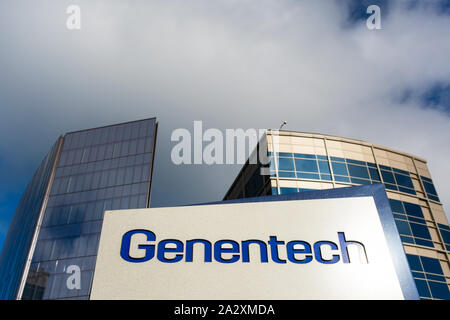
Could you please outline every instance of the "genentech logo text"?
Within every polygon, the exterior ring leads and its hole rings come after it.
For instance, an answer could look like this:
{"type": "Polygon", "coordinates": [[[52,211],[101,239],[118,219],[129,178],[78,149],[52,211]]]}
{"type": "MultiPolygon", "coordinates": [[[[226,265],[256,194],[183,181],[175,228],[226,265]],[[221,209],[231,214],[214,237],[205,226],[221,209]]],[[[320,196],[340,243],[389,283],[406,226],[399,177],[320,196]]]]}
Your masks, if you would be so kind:
{"type": "Polygon", "coordinates": [[[122,259],[132,263],[152,262],[154,258],[163,263],[194,262],[194,250],[199,250],[203,257],[203,262],[208,263],[216,262],[221,263],[248,263],[253,262],[287,264],[285,263],[306,264],[315,261],[322,264],[329,264],[358,262],[365,264],[369,262],[364,244],[358,241],[347,240],[344,232],[337,232],[337,243],[329,240],[319,240],[312,244],[306,241],[300,240],[282,241],[276,236],[269,236],[267,241],[252,239],[238,242],[230,239],[219,240],[214,242],[204,239],[193,239],[184,241],[173,239],[156,240],[156,234],[149,230],[140,229],[127,231],[122,238],[120,253],[122,259]],[[251,256],[251,252],[256,252],[260,252],[251,256]],[[251,246],[257,249],[252,251],[251,246]],[[353,259],[349,256],[351,251],[353,259]],[[137,235],[140,241],[136,241],[137,235]],[[147,241],[142,241],[143,237],[147,241]]]}

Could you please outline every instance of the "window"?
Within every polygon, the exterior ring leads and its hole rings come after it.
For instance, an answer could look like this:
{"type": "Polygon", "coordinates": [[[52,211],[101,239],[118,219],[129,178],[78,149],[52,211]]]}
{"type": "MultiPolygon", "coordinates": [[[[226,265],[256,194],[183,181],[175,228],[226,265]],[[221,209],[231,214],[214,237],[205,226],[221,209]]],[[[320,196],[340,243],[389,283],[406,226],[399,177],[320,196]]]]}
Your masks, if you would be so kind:
{"type": "Polygon", "coordinates": [[[400,234],[405,235],[411,235],[411,231],[409,225],[410,224],[406,221],[400,220],[395,219],[395,222],[397,226],[397,228],[400,234]]]}
{"type": "Polygon", "coordinates": [[[435,201],[440,201],[437,195],[436,189],[435,188],[431,179],[427,178],[428,177],[421,176],[421,179],[425,189],[428,198],[435,201]]]}
{"type": "MultiPolygon", "coordinates": [[[[378,166],[374,163],[336,157],[330,157],[311,154],[285,153],[279,152],[277,159],[278,163],[279,177],[284,178],[312,179],[316,180],[333,181],[347,183],[357,184],[361,185],[375,183],[384,183],[386,189],[416,195],[416,192],[409,172],[404,170],[389,167],[382,165],[378,166]],[[330,172],[332,167],[333,175],[330,172]],[[329,159],[331,162],[331,169],[329,159]]],[[[428,198],[432,200],[439,201],[431,179],[425,177],[421,177],[426,189],[428,198]]],[[[273,159],[270,160],[271,177],[276,175],[273,159]]],[[[273,153],[268,152],[269,156],[273,156],[273,153]]]]}
{"type": "Polygon", "coordinates": [[[404,211],[403,206],[401,201],[392,199],[389,199],[390,204],[393,212],[404,213],[404,211]]]}
{"type": "Polygon", "coordinates": [[[300,192],[312,191],[316,191],[318,189],[310,189],[304,188],[300,188],[299,191],[300,192]]]}
{"type": "Polygon", "coordinates": [[[398,185],[401,186],[412,189],[414,189],[414,187],[411,178],[402,174],[395,173],[395,177],[398,185]]]}
{"type": "Polygon", "coordinates": [[[319,176],[318,174],[306,173],[301,172],[297,172],[297,176],[300,178],[307,179],[312,179],[319,180],[319,176]]]}
{"type": "Polygon", "coordinates": [[[440,231],[444,241],[446,244],[450,244],[450,231],[445,229],[441,227],[443,225],[439,224],[440,228],[440,231]]]}
{"type": "Polygon", "coordinates": [[[415,244],[414,243],[414,241],[412,237],[407,236],[403,236],[401,235],[400,237],[402,242],[405,243],[415,244]]]}
{"type": "Polygon", "coordinates": [[[381,182],[380,175],[379,177],[378,170],[373,168],[369,168],[369,173],[372,180],[377,182],[381,182]]]}
{"type": "Polygon", "coordinates": [[[407,254],[407,259],[419,293],[420,297],[425,298],[446,299],[450,299],[450,293],[444,277],[440,263],[438,259],[423,256],[419,256],[407,254]]]}
{"type": "Polygon", "coordinates": [[[369,176],[367,168],[362,166],[350,164],[347,165],[350,176],[353,177],[367,179],[369,179],[369,176]]]}
{"type": "Polygon", "coordinates": [[[330,174],[330,170],[329,165],[327,161],[318,161],[319,167],[320,172],[323,173],[330,174]]]}
{"type": "Polygon", "coordinates": [[[348,176],[348,173],[347,168],[345,163],[332,162],[333,173],[336,175],[339,175],[348,176]]]}
{"type": "Polygon", "coordinates": [[[280,152],[276,154],[279,156],[277,157],[281,157],[292,158],[293,154],[291,153],[280,152]]]}
{"type": "Polygon", "coordinates": [[[374,163],[367,162],[368,167],[370,167],[376,169],[377,169],[377,165],[374,163]]]}
{"type": "Polygon", "coordinates": [[[428,282],[433,298],[441,299],[450,300],[450,295],[448,287],[446,283],[430,281],[428,282]]]}
{"type": "Polygon", "coordinates": [[[428,272],[438,274],[443,274],[443,271],[440,264],[439,260],[434,258],[427,257],[421,256],[420,258],[422,262],[425,272],[428,272]]]}
{"type": "Polygon", "coordinates": [[[355,184],[371,184],[370,180],[368,180],[356,178],[351,177],[351,182],[355,184]]]}
{"type": "Polygon", "coordinates": [[[290,171],[294,171],[294,166],[293,159],[291,158],[279,158],[278,160],[279,166],[278,170],[290,171]]]}
{"type": "Polygon", "coordinates": [[[278,172],[279,176],[279,177],[284,178],[296,178],[296,176],[295,172],[291,171],[280,171],[278,172]]]}
{"type": "Polygon", "coordinates": [[[358,160],[346,159],[346,162],[352,164],[356,164],[362,166],[366,166],[366,162],[360,161],[358,160]]]}
{"type": "Polygon", "coordinates": [[[402,192],[407,193],[414,195],[416,195],[416,194],[415,190],[407,188],[405,188],[400,186],[399,185],[398,190],[402,192]]]}
{"type": "Polygon", "coordinates": [[[296,171],[311,172],[318,172],[318,167],[317,162],[316,160],[296,159],[295,160],[296,171]]]}
{"type": "Polygon", "coordinates": [[[280,187],[280,194],[284,194],[297,193],[297,188],[292,188],[280,187]]]}
{"type": "Polygon", "coordinates": [[[410,215],[424,219],[423,213],[421,207],[419,205],[407,202],[403,202],[403,204],[405,208],[406,214],[410,215]]]}
{"type": "Polygon", "coordinates": [[[432,298],[430,292],[428,288],[427,282],[424,280],[414,279],[416,284],[417,289],[420,297],[432,298]]]}
{"type": "Polygon", "coordinates": [[[383,176],[383,181],[386,183],[394,184],[395,185],[396,183],[393,176],[392,172],[383,170],[381,170],[382,178],[383,176]]]}
{"type": "MultiPolygon", "coordinates": [[[[386,189],[399,191],[411,194],[416,194],[416,192],[410,176],[409,177],[409,172],[402,170],[381,165],[380,164],[381,174],[386,187],[386,189]]],[[[375,171],[371,171],[371,176],[373,172],[374,178],[378,175],[375,171]]]]}
{"type": "Polygon", "coordinates": [[[297,153],[293,155],[295,156],[293,157],[298,158],[312,159],[316,159],[316,155],[310,154],[297,154],[297,153]]]}
{"type": "Polygon", "coordinates": [[[433,248],[434,246],[425,220],[420,206],[416,204],[389,199],[391,208],[403,243],[410,243],[433,248]]]}
{"type": "Polygon", "coordinates": [[[394,185],[389,184],[385,183],[385,188],[390,190],[394,190],[398,191],[398,188],[394,185]]]}
{"type": "Polygon", "coordinates": [[[423,269],[420,261],[419,256],[407,254],[407,259],[411,270],[419,271],[423,271],[423,269]]]}
{"type": "Polygon", "coordinates": [[[414,236],[417,237],[428,239],[432,240],[431,239],[431,236],[426,225],[419,224],[415,223],[410,223],[411,229],[414,236]]]}
{"type": "Polygon", "coordinates": [[[340,182],[345,182],[349,183],[350,181],[351,180],[347,177],[337,176],[335,176],[335,181],[340,182]]]}
{"type": "Polygon", "coordinates": [[[431,183],[430,183],[423,181],[423,183],[427,193],[434,195],[437,195],[434,185],[431,183]]]}

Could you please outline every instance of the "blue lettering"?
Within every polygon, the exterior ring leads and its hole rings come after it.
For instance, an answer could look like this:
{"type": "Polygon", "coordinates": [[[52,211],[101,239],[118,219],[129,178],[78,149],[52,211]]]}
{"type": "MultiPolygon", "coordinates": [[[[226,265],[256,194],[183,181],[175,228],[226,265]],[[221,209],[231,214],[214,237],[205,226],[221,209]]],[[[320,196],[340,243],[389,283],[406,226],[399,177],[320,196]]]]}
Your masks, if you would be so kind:
{"type": "Polygon", "coordinates": [[[306,264],[311,262],[315,258],[319,263],[326,264],[334,264],[339,262],[342,254],[342,263],[351,263],[348,248],[350,247],[358,250],[360,261],[363,263],[368,263],[367,253],[363,243],[356,241],[348,241],[345,236],[345,232],[338,232],[339,247],[335,242],[325,240],[315,242],[312,247],[308,242],[300,240],[295,240],[285,243],[284,241],[278,240],[277,236],[269,236],[269,240],[266,242],[254,239],[241,241],[241,243],[231,240],[218,240],[213,245],[210,241],[203,239],[192,239],[186,241],[186,249],[184,242],[176,239],[165,239],[156,243],[156,236],[151,230],[137,229],[126,232],[122,237],[120,252],[120,256],[126,261],[134,263],[146,262],[154,258],[155,254],[158,260],[164,263],[174,263],[182,261],[184,257],[185,262],[193,262],[194,258],[194,248],[195,244],[201,244],[203,248],[203,262],[212,262],[212,254],[216,262],[223,263],[234,263],[240,260],[242,255],[242,263],[249,263],[256,258],[251,259],[250,254],[250,245],[255,245],[259,246],[259,261],[262,263],[269,263],[267,245],[270,245],[270,250],[272,261],[276,263],[283,264],[289,262],[297,264],[306,264]],[[132,240],[135,235],[144,235],[147,242],[135,245],[136,247],[132,251],[131,244],[132,240]],[[144,256],[133,256],[131,252],[137,249],[142,251],[144,256]],[[286,254],[287,260],[280,258],[280,253],[286,254]]]}
{"type": "Polygon", "coordinates": [[[211,250],[212,252],[211,244],[212,243],[207,240],[201,239],[197,239],[193,240],[188,240],[186,243],[186,262],[192,262],[193,260],[193,247],[195,243],[202,243],[204,246],[204,261],[207,262],[212,262],[212,257],[211,250]]]}
{"type": "Polygon", "coordinates": [[[272,260],[277,263],[286,263],[286,260],[280,260],[278,254],[278,245],[280,245],[284,244],[284,241],[277,241],[277,237],[275,236],[270,236],[269,238],[269,242],[268,242],[271,248],[271,252],[272,260]]]}
{"type": "Polygon", "coordinates": [[[254,244],[259,244],[260,248],[260,252],[261,262],[266,263],[268,262],[267,246],[266,243],[260,240],[245,240],[247,241],[242,241],[242,262],[246,263],[250,262],[249,251],[249,245],[253,243],[254,244]]]}
{"type": "Polygon", "coordinates": [[[288,260],[294,263],[301,264],[305,264],[311,262],[313,258],[310,244],[304,241],[289,241],[286,246],[287,252],[287,256],[288,260]],[[298,254],[304,255],[304,259],[297,259],[295,255],[298,254]],[[302,245],[303,249],[294,248],[295,245],[302,245]]]}
{"type": "Polygon", "coordinates": [[[333,250],[338,250],[338,248],[336,244],[332,242],[328,241],[319,241],[314,244],[314,254],[317,261],[324,264],[333,264],[338,262],[340,258],[339,255],[332,255],[332,259],[324,259],[322,255],[322,252],[321,247],[325,245],[330,246],[332,251],[333,250]]]}
{"type": "Polygon", "coordinates": [[[351,245],[356,246],[359,251],[359,254],[360,262],[363,262],[368,263],[368,260],[366,251],[364,246],[361,242],[355,241],[347,241],[345,237],[345,233],[343,232],[338,232],[338,236],[340,244],[342,254],[342,258],[344,263],[350,263],[350,260],[348,250],[348,246],[351,245]]]}
{"type": "Polygon", "coordinates": [[[227,259],[222,258],[222,253],[239,253],[239,245],[236,241],[230,240],[219,240],[221,241],[217,241],[214,245],[214,257],[216,261],[223,263],[233,263],[239,260],[239,255],[235,255],[233,254],[231,258],[227,259]],[[223,248],[224,243],[225,244],[231,244],[233,248],[223,248]]]}
{"type": "Polygon", "coordinates": [[[138,244],[138,249],[145,249],[145,256],[141,258],[135,258],[130,256],[130,249],[131,237],[136,234],[142,234],[146,235],[148,241],[155,241],[156,237],[154,233],[148,230],[131,230],[124,234],[122,238],[120,253],[121,257],[125,260],[131,262],[139,263],[140,262],[145,262],[152,259],[155,253],[155,249],[154,245],[142,244],[138,244]]]}
{"type": "Polygon", "coordinates": [[[178,262],[183,259],[183,255],[179,254],[176,254],[174,258],[166,258],[165,255],[166,252],[178,253],[182,253],[184,245],[181,241],[174,239],[169,239],[165,240],[162,240],[158,245],[158,250],[157,257],[159,261],[167,263],[173,263],[178,262]],[[175,244],[176,248],[169,248],[168,249],[167,244],[175,244]]]}

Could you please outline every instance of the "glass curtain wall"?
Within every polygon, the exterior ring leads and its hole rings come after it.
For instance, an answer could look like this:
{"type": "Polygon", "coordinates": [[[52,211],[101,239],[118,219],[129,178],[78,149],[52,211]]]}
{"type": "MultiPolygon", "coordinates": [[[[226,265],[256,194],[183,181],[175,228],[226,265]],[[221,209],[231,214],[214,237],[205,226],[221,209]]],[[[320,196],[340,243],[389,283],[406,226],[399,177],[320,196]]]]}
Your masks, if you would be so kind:
{"type": "Polygon", "coordinates": [[[134,122],[66,134],[47,205],[44,214],[32,260],[23,293],[22,299],[88,299],[94,270],[104,211],[110,210],[148,207],[156,127],[155,119],[134,122]],[[74,289],[68,282],[73,270],[81,270],[80,287],[74,289]]]}

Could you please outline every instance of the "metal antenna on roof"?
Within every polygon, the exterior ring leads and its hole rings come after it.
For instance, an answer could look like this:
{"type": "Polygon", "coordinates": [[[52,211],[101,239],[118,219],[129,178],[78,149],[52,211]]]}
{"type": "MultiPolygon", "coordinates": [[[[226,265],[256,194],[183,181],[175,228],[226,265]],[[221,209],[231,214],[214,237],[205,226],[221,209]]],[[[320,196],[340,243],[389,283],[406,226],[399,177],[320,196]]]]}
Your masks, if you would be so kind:
{"type": "Polygon", "coordinates": [[[283,127],[284,126],[287,124],[287,121],[283,121],[282,125],[281,125],[279,129],[280,131],[283,127]]]}

